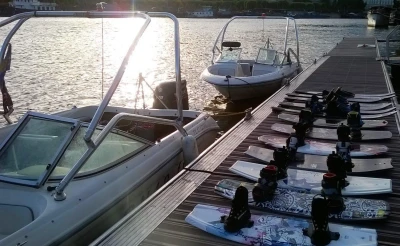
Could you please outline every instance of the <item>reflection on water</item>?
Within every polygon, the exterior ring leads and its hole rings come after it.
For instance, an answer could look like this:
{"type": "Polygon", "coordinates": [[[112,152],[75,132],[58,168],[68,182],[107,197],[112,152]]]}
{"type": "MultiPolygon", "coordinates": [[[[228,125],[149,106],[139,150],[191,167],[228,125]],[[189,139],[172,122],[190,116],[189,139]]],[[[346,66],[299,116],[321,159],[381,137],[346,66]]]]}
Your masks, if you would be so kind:
{"type": "MultiPolygon", "coordinates": [[[[68,109],[75,105],[79,107],[99,103],[102,95],[102,77],[104,81],[104,92],[108,88],[130,44],[141,25],[142,20],[117,19],[53,19],[42,19],[28,20],[13,38],[13,59],[10,72],[6,74],[6,81],[14,102],[16,111],[13,115],[14,120],[30,109],[41,112],[50,113],[68,109]],[[104,58],[104,71],[101,65],[104,58]],[[102,57],[102,45],[105,49],[102,57]]],[[[173,28],[171,20],[154,18],[142,38],[128,66],[120,86],[111,101],[112,105],[134,107],[138,73],[142,73],[153,88],[161,81],[174,78],[173,28]]],[[[210,64],[212,47],[218,33],[227,20],[223,19],[180,19],[181,41],[181,59],[182,75],[188,82],[189,103],[191,109],[202,110],[219,94],[212,86],[200,80],[199,75],[210,64]]],[[[391,30],[367,28],[366,20],[323,19],[321,20],[297,20],[300,43],[300,57],[304,67],[329,50],[345,36],[376,36],[382,38],[391,30]]],[[[228,28],[226,40],[242,42],[243,51],[242,57],[254,59],[260,46],[264,46],[268,37],[276,49],[282,49],[285,23],[279,20],[256,21],[242,20],[228,28]]],[[[150,90],[145,87],[145,102],[147,107],[151,107],[153,98],[150,90]]],[[[234,104],[228,104],[226,111],[239,111],[243,109],[234,104]]],[[[12,26],[0,30],[0,35],[3,40],[12,26]]],[[[258,102],[247,106],[255,107],[258,102]]],[[[140,97],[137,105],[142,105],[140,97]]],[[[295,33],[291,32],[291,38],[295,33]]]]}

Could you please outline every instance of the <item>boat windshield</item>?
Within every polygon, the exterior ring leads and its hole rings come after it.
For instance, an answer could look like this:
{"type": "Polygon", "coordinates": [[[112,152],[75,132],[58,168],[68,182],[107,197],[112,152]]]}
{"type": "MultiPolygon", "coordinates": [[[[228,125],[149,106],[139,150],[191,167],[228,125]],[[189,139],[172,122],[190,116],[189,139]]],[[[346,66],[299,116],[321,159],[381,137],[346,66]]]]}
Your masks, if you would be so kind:
{"type": "Polygon", "coordinates": [[[259,51],[256,61],[256,63],[267,65],[270,65],[279,64],[279,58],[276,50],[269,49],[265,48],[260,48],[259,51]]]}
{"type": "Polygon", "coordinates": [[[240,58],[240,57],[242,50],[241,48],[229,48],[231,49],[222,50],[222,52],[217,62],[219,63],[230,62],[236,62],[241,59],[240,58]]]}
{"type": "MultiPolygon", "coordinates": [[[[83,139],[87,127],[75,120],[61,117],[49,116],[28,112],[14,130],[13,134],[3,143],[0,152],[0,180],[1,180],[33,186],[38,186],[49,178],[61,178],[67,174],[76,162],[80,159],[87,149],[87,145],[83,139]]],[[[95,171],[114,164],[119,160],[127,158],[137,153],[150,145],[143,141],[114,132],[110,132],[100,145],[94,152],[81,169],[79,174],[83,174],[95,171]]],[[[94,135],[97,136],[101,130],[96,130],[94,135]]]]}
{"type": "MultiPolygon", "coordinates": [[[[137,139],[133,139],[133,136],[129,137],[112,132],[111,131],[82,167],[79,171],[77,175],[90,173],[98,170],[132,156],[150,145],[137,139]]],[[[56,168],[51,175],[51,178],[58,176],[64,176],[70,171],[75,163],[77,163],[80,158],[85,152],[87,148],[86,144],[83,138],[87,127],[81,127],[76,134],[69,145],[58,163],[56,168]]],[[[96,129],[93,136],[95,139],[102,130],[96,129]]]]}

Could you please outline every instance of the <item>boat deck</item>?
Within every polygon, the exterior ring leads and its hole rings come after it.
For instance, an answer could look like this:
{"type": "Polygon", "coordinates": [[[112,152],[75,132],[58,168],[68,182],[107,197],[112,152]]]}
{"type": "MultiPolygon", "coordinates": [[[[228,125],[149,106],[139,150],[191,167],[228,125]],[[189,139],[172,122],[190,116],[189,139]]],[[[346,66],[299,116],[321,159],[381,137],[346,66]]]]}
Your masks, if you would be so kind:
{"type": "MultiPolygon", "coordinates": [[[[277,118],[277,114],[271,111],[271,106],[277,106],[283,99],[286,93],[292,92],[296,89],[316,91],[340,86],[344,89],[357,93],[385,93],[393,91],[385,69],[381,62],[376,60],[378,50],[374,48],[357,48],[357,44],[376,44],[376,40],[372,38],[345,38],[331,51],[305,70],[287,86],[281,89],[253,111],[253,117],[249,120],[240,122],[191,164],[190,169],[183,172],[172,180],[158,192],[144,203],[143,207],[138,208],[95,241],[92,245],[220,245],[240,245],[214,236],[198,229],[185,222],[185,218],[197,204],[205,204],[230,207],[230,201],[214,193],[214,187],[218,181],[226,178],[246,180],[228,171],[229,167],[238,160],[257,162],[255,158],[246,157],[244,153],[250,144],[266,148],[262,143],[258,142],[257,137],[262,135],[277,136],[284,136],[271,130],[271,125],[281,121],[277,118]]],[[[372,175],[373,177],[392,178],[393,193],[389,195],[372,197],[386,200],[390,203],[392,211],[390,217],[386,221],[373,222],[353,223],[353,225],[377,229],[379,245],[398,245],[400,238],[400,171],[400,141],[397,115],[385,118],[389,123],[387,130],[392,131],[394,137],[390,140],[373,142],[387,145],[390,150],[387,156],[393,158],[394,169],[386,172],[372,175]]],[[[398,104],[393,100],[394,105],[398,104]]]]}

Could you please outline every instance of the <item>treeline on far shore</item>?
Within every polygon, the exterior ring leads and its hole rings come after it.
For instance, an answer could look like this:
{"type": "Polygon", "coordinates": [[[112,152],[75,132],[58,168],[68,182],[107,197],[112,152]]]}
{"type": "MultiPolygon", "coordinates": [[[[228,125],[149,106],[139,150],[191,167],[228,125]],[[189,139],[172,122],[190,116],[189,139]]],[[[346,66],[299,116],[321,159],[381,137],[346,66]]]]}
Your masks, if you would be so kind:
{"type": "MultiPolygon", "coordinates": [[[[181,11],[192,11],[198,9],[203,6],[211,6],[216,12],[220,9],[224,9],[232,11],[237,11],[257,9],[274,9],[298,11],[338,12],[364,12],[365,4],[363,0],[335,0],[331,2],[330,0],[322,0],[318,3],[314,3],[309,0],[294,0],[293,2],[283,1],[253,0],[105,0],[105,2],[112,6],[113,9],[126,10],[136,10],[151,11],[151,10],[176,12],[181,11]]],[[[64,10],[92,10],[96,8],[96,3],[104,1],[102,0],[54,0],[58,5],[59,9],[64,10]]],[[[0,4],[4,2],[8,4],[9,1],[0,0],[0,4]]],[[[42,0],[45,1],[54,1],[52,0],[42,0]]]]}

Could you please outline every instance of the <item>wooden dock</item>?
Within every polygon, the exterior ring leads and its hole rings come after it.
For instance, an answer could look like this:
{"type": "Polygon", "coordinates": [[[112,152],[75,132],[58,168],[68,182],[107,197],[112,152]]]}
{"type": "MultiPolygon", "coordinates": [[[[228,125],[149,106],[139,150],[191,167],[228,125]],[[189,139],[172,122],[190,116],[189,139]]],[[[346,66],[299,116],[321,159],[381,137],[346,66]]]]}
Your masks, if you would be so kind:
{"type": "MultiPolygon", "coordinates": [[[[186,223],[185,218],[197,204],[205,204],[230,207],[230,201],[214,193],[214,187],[218,181],[226,178],[246,180],[228,171],[229,167],[238,160],[258,162],[244,154],[249,145],[253,145],[266,148],[256,138],[261,135],[284,136],[271,130],[271,125],[281,121],[277,118],[277,114],[271,111],[271,106],[276,106],[283,101],[286,94],[295,90],[322,90],[340,86],[345,90],[365,94],[394,92],[383,62],[377,61],[375,57],[380,57],[378,49],[365,47],[357,48],[359,44],[378,44],[374,38],[344,38],[333,50],[306,69],[293,80],[290,85],[282,88],[253,111],[253,117],[249,120],[240,122],[190,164],[188,169],[183,171],[127,216],[95,241],[92,245],[223,245],[240,245],[208,234],[186,223]]],[[[387,129],[393,133],[393,139],[375,142],[389,146],[390,151],[387,156],[393,158],[394,169],[386,172],[372,175],[371,177],[392,178],[393,193],[388,195],[369,197],[383,199],[389,202],[392,210],[389,219],[384,221],[374,222],[353,223],[352,225],[377,229],[379,245],[399,245],[400,239],[400,157],[399,114],[385,118],[389,123],[387,129]]],[[[397,102],[392,100],[393,105],[397,107],[397,102]]]]}

